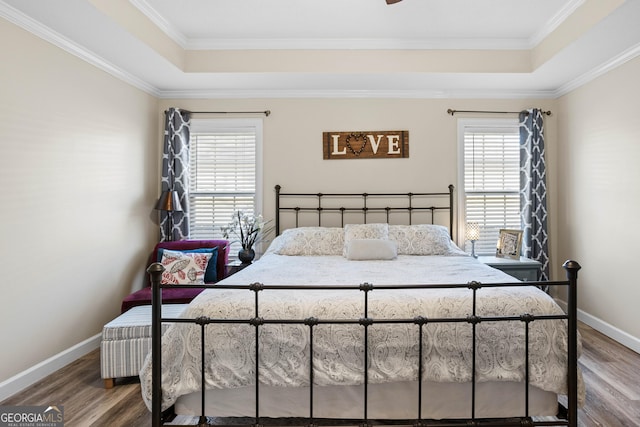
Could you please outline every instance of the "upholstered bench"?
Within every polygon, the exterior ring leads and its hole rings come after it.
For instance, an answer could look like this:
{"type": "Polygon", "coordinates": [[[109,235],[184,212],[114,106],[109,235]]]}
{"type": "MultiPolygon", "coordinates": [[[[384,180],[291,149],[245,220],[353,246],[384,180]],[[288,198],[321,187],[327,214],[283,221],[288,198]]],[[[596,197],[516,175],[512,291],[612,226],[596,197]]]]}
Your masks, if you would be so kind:
{"type": "MultiPolygon", "coordinates": [[[[145,358],[151,349],[151,305],[143,305],[133,307],[110,322],[103,327],[101,346],[101,376],[104,380],[105,388],[111,388],[115,385],[115,378],[138,376],[145,358]]],[[[168,318],[177,317],[184,311],[188,304],[167,304],[162,306],[162,317],[168,318]]],[[[162,323],[163,331],[169,327],[171,323],[162,323]]]]}

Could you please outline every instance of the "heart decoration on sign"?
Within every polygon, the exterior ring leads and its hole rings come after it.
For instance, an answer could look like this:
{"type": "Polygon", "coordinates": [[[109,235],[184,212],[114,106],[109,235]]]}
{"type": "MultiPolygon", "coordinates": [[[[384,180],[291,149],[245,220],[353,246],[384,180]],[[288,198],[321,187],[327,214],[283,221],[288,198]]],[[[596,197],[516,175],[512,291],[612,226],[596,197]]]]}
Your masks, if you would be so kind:
{"type": "Polygon", "coordinates": [[[346,137],[346,146],[355,156],[359,156],[362,153],[366,146],[367,140],[367,136],[363,133],[352,133],[346,137]],[[351,143],[351,138],[353,137],[354,141],[358,141],[361,137],[363,139],[362,144],[360,148],[356,151],[352,146],[351,143]]]}

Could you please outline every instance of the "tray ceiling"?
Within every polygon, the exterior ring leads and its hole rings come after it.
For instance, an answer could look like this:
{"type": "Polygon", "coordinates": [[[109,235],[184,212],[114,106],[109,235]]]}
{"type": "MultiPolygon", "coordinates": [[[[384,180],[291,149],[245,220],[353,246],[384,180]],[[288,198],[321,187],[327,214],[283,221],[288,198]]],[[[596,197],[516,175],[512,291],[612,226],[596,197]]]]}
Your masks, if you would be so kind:
{"type": "Polygon", "coordinates": [[[640,50],[640,0],[455,0],[405,0],[389,5],[382,0],[164,0],[0,0],[0,16],[150,93],[162,98],[257,97],[330,97],[555,98],[639,54],[640,50]]]}

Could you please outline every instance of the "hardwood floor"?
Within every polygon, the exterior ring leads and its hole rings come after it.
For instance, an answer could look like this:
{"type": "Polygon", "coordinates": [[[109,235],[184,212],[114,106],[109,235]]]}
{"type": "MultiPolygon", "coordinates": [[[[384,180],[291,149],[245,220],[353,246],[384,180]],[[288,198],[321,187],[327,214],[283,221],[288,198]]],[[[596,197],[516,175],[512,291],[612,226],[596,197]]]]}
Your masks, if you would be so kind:
{"type": "Polygon", "coordinates": [[[579,361],[585,381],[587,391],[585,404],[579,414],[579,421],[581,426],[626,426],[640,426],[640,355],[587,326],[580,323],[579,327],[583,340],[583,352],[579,361]]]}
{"type": "MultiPolygon", "coordinates": [[[[1,405],[64,405],[65,427],[86,426],[123,426],[128,427],[147,426],[151,425],[151,417],[140,395],[140,385],[135,379],[119,380],[114,388],[105,390],[100,374],[98,349],[5,401],[1,405]]],[[[640,426],[640,355],[619,344],[584,324],[579,325],[583,340],[583,352],[580,361],[587,390],[586,404],[579,411],[579,425],[585,427],[599,426],[612,427],[629,427],[640,426]]]]}

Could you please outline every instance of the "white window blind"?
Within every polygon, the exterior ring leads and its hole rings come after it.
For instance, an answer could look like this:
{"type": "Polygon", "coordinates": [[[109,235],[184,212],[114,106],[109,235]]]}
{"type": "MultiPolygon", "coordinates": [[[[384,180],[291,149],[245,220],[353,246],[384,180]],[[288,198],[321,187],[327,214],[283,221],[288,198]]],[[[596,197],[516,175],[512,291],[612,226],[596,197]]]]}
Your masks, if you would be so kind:
{"type": "MultiPolygon", "coordinates": [[[[215,121],[192,121],[190,144],[190,181],[189,204],[190,238],[199,239],[224,238],[221,229],[230,222],[234,213],[239,210],[249,213],[255,213],[256,197],[257,145],[260,129],[252,125],[229,125],[227,120],[223,126],[215,121]]],[[[230,254],[235,254],[240,247],[238,243],[231,248],[230,254]]]]}
{"type": "MultiPolygon", "coordinates": [[[[520,229],[519,177],[519,127],[515,124],[507,126],[463,126],[465,222],[477,222],[480,227],[480,238],[476,243],[476,254],[494,254],[500,228],[520,229]]],[[[470,253],[470,242],[466,242],[466,250],[470,253]]]]}

